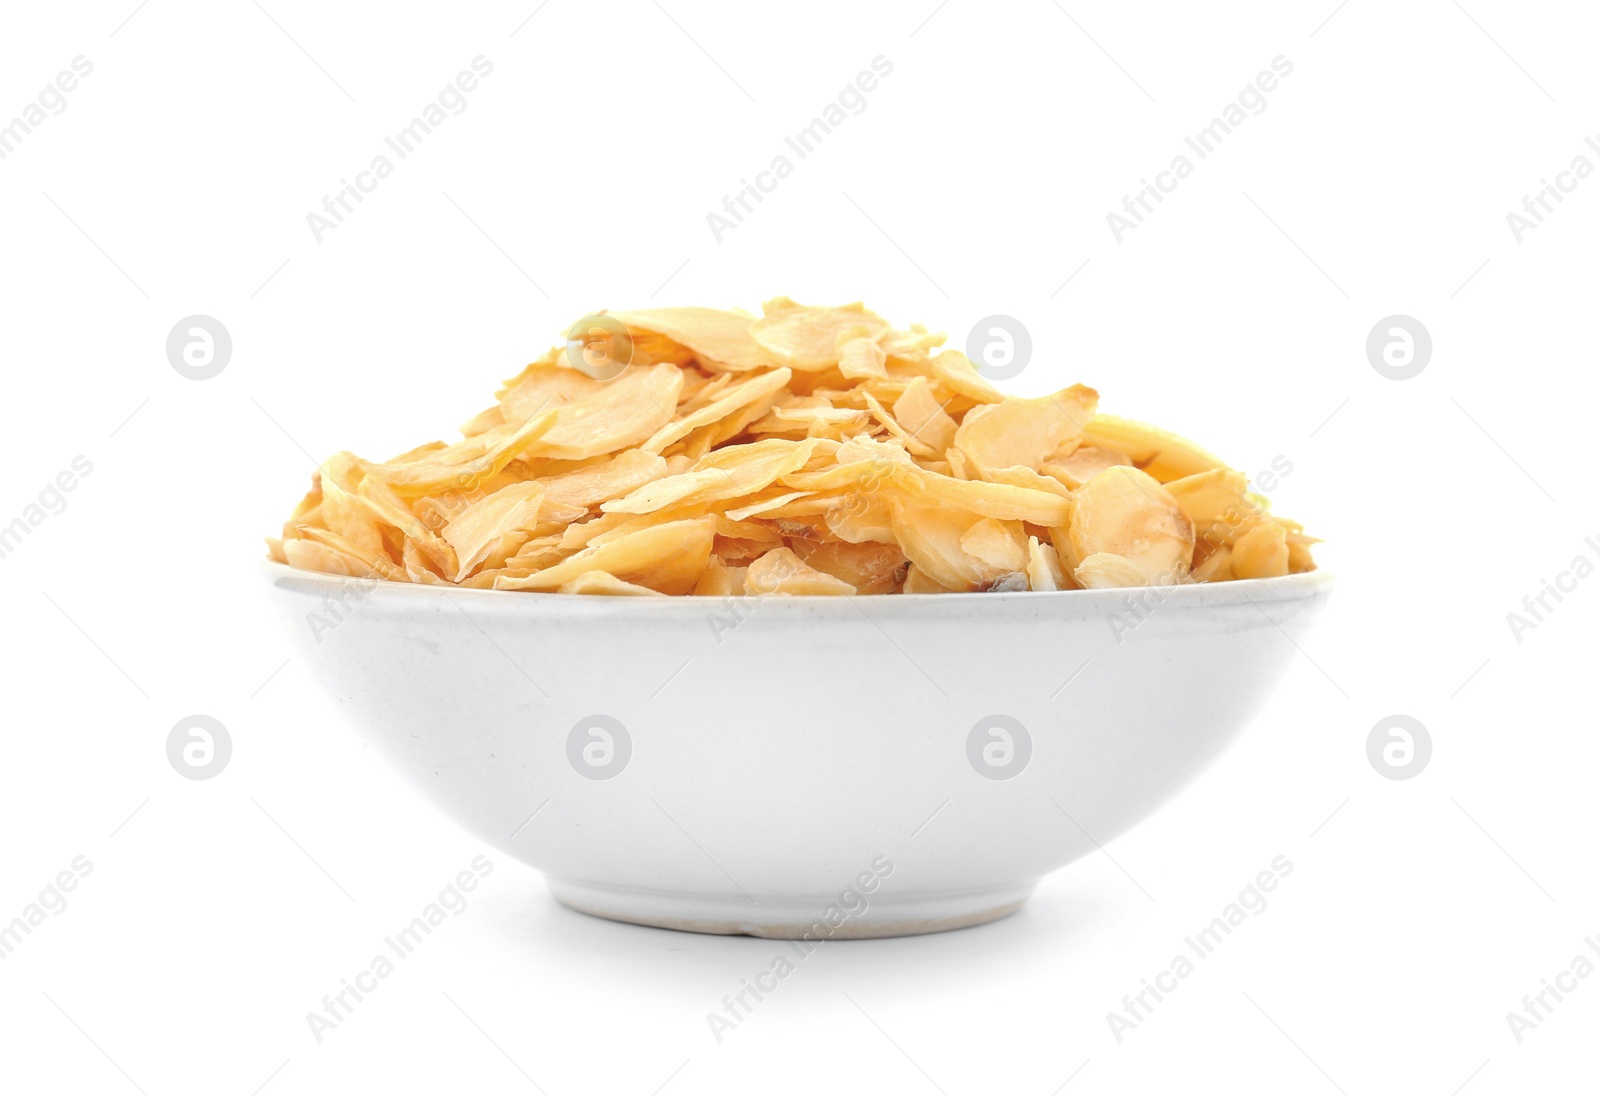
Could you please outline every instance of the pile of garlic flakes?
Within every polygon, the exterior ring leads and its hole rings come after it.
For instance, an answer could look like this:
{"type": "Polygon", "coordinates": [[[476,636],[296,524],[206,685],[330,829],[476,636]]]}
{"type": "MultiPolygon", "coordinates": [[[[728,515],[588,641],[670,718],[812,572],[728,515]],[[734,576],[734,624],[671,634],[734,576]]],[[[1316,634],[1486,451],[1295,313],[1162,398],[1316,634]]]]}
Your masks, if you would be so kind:
{"type": "Polygon", "coordinates": [[[616,595],[821,595],[1013,591],[1142,586],[1280,576],[1314,569],[1309,538],[1295,522],[1273,516],[1242,474],[1191,442],[1150,426],[1097,413],[1098,393],[1080,384],[1036,399],[1004,396],[965,357],[919,325],[899,331],[861,305],[806,307],[780,297],[765,304],[763,317],[697,307],[603,313],[580,320],[567,340],[507,382],[494,405],[464,425],[461,442],[432,442],[378,464],[342,452],[325,463],[269,551],[274,559],[306,570],[395,581],[485,588],[616,595]]]}

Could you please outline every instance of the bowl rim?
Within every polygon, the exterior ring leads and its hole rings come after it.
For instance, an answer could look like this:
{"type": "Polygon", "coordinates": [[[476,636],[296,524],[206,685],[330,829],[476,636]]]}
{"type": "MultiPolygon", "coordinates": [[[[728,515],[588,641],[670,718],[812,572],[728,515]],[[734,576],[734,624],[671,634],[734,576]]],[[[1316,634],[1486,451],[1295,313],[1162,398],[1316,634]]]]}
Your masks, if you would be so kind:
{"type": "Polygon", "coordinates": [[[500,590],[359,578],[299,569],[264,556],[259,563],[270,585],[321,599],[357,587],[363,603],[377,597],[396,604],[408,599],[423,605],[422,599],[468,599],[474,608],[524,609],[533,613],[553,609],[575,612],[600,611],[609,616],[621,613],[664,613],[687,608],[697,615],[729,605],[762,604],[764,615],[771,610],[816,612],[834,608],[849,613],[859,612],[863,603],[895,614],[947,609],[966,616],[978,604],[997,611],[1027,608],[1077,613],[1096,613],[1126,610],[1129,598],[1141,591],[1158,591],[1162,609],[1285,602],[1312,598],[1330,592],[1337,580],[1334,573],[1324,568],[1278,577],[1146,587],[1124,587],[1084,590],[833,596],[825,595],[733,596],[687,595],[648,597],[561,594],[551,591],[500,590]]]}

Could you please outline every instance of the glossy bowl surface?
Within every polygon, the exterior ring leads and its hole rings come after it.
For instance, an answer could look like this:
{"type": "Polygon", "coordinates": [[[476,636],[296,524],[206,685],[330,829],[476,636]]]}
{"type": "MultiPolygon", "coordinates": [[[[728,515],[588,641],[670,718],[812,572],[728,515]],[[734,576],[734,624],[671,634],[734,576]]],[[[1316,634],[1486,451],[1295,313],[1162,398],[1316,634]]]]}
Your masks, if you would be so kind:
{"type": "Polygon", "coordinates": [[[1273,579],[1141,589],[834,598],[630,598],[468,590],[342,578],[265,564],[272,597],[302,657],[347,722],[449,816],[489,844],[545,872],[559,901],[598,916],[677,929],[815,939],[909,934],[983,923],[1018,908],[1042,876],[1113,840],[1163,804],[1221,753],[1266,699],[1333,583],[1326,571],[1273,579]]]}

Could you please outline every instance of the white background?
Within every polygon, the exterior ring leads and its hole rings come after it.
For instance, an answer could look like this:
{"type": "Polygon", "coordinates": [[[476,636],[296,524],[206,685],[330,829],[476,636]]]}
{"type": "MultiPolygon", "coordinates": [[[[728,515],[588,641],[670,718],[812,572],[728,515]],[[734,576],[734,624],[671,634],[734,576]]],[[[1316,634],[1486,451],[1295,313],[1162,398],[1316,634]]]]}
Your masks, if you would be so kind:
{"type": "Polygon", "coordinates": [[[7,7],[0,30],[0,120],[11,118],[80,53],[95,70],[1,165],[1,525],[81,453],[95,469],[0,567],[7,653],[0,793],[0,921],[16,915],[78,854],[95,865],[69,902],[0,964],[0,1089],[23,1092],[618,1092],[1274,1093],[1519,1093],[1593,1088],[1600,977],[1591,978],[1518,1044],[1505,1018],[1600,935],[1593,679],[1599,579],[1587,580],[1519,643],[1505,618],[1600,535],[1594,488],[1594,258],[1600,181],[1589,179],[1519,244],[1505,218],[1600,133],[1592,10],[1490,1],[1089,5],[1076,0],[767,6],[694,0],[368,5],[124,2],[7,7]],[[895,321],[924,320],[960,345],[977,318],[1007,312],[1032,330],[1036,358],[1010,388],[1033,394],[1081,380],[1100,388],[1103,407],[1193,435],[1251,473],[1281,454],[1294,463],[1274,502],[1321,536],[1342,588],[1272,702],[1221,765],[1109,850],[1050,876],[1023,912],[996,925],[926,938],[831,945],[719,1044],[704,1017],[775,954],[774,942],[684,935],[595,921],[555,906],[538,874],[502,856],[470,905],[318,1045],[304,1019],[483,848],[415,798],[340,725],[267,616],[255,561],[321,457],[345,447],[376,459],[452,431],[582,313],[652,303],[756,306],[777,293],[820,304],[861,298],[895,321]],[[1270,904],[1119,1044],[1105,1020],[1278,854],[1295,864],[1270,904]],[[340,226],[317,243],[305,219],[479,54],[494,74],[340,226]],[[1144,224],[1117,243],[1105,217],[1281,54],[1295,70],[1144,224]],[[720,244],[705,218],[880,54],[894,74],[720,244]],[[1411,781],[1385,780],[1366,760],[1367,731],[1389,713],[1412,714],[1431,730],[1433,761],[1411,781]],[[164,756],[168,728],[197,711],[229,727],[235,755],[215,780],[182,780],[164,756]],[[195,312],[227,324],[235,353],[216,380],[186,381],[165,360],[168,329],[195,312]],[[1434,357],[1413,381],[1380,378],[1363,350],[1373,324],[1401,312],[1432,331],[1434,357]]]}

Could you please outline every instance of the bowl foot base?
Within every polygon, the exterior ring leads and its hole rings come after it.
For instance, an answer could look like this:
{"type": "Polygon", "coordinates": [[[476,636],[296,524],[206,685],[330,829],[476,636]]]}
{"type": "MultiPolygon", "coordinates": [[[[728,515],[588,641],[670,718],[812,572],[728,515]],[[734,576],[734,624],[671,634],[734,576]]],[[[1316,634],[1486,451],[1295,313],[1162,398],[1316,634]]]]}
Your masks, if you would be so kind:
{"type": "Polygon", "coordinates": [[[809,896],[760,896],[753,902],[741,894],[732,897],[639,889],[548,877],[555,898],[572,910],[611,920],[680,931],[804,941],[881,938],[940,932],[992,922],[1018,910],[1033,892],[1035,880],[983,889],[908,895],[875,894],[863,896],[867,905],[851,914],[838,894],[809,896]]]}

